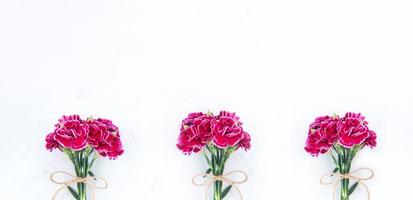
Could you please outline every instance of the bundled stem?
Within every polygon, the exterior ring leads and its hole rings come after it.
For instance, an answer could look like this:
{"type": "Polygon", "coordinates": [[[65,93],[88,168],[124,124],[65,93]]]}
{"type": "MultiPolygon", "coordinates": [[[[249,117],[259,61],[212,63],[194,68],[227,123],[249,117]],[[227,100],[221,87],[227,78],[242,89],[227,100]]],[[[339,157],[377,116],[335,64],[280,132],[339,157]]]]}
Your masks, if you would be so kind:
{"type": "MultiPolygon", "coordinates": [[[[334,149],[336,153],[336,156],[332,155],[334,161],[336,165],[336,169],[333,171],[336,172],[338,171],[341,174],[349,174],[351,169],[351,163],[354,158],[356,154],[360,149],[362,147],[356,146],[352,148],[347,148],[340,146],[334,146],[334,149]]],[[[347,200],[351,199],[349,198],[351,194],[357,186],[356,183],[350,187],[350,180],[344,177],[341,181],[341,186],[340,199],[343,200],[347,200]]]]}
{"type": "MultiPolygon", "coordinates": [[[[72,162],[74,165],[75,172],[77,177],[84,178],[86,178],[89,174],[93,174],[90,170],[96,158],[96,156],[93,158],[91,162],[89,162],[89,157],[94,153],[94,149],[91,148],[87,148],[80,151],[74,151],[67,149],[63,150],[69,157],[72,162]]],[[[76,200],[87,200],[87,188],[85,183],[81,182],[77,184],[77,191],[70,187],[67,188],[76,200]]]]}
{"type": "MultiPolygon", "coordinates": [[[[209,165],[210,169],[206,172],[208,173],[213,172],[211,173],[215,176],[222,176],[224,172],[225,166],[225,164],[228,159],[230,155],[235,149],[234,147],[231,147],[223,149],[216,147],[212,145],[208,145],[206,148],[210,154],[210,156],[206,155],[205,156],[209,165]]],[[[214,182],[214,199],[212,200],[223,200],[224,198],[231,188],[228,186],[223,191],[223,182],[219,180],[218,180],[214,182]]]]}

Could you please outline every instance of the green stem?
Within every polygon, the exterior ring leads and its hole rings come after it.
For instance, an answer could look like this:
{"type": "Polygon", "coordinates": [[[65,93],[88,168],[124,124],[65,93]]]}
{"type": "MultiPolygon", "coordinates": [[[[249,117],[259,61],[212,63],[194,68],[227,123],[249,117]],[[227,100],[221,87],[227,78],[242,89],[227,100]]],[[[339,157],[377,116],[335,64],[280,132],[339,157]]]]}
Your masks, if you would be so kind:
{"type": "MultiPolygon", "coordinates": [[[[75,167],[76,175],[79,177],[83,178],[87,177],[88,173],[88,160],[89,154],[90,156],[89,150],[85,149],[80,151],[75,152],[75,158],[76,162],[75,163],[75,167]]],[[[84,183],[77,183],[78,195],[78,199],[76,200],[87,200],[86,184],[84,183]]]]}
{"type": "MultiPolygon", "coordinates": [[[[222,176],[224,171],[226,159],[225,150],[221,149],[212,146],[208,148],[207,148],[211,154],[211,165],[210,167],[214,176],[222,176]]],[[[221,200],[223,199],[222,194],[223,186],[223,182],[221,181],[215,181],[214,184],[214,196],[213,200],[221,200]]]]}
{"type": "MultiPolygon", "coordinates": [[[[352,157],[351,149],[348,149],[343,147],[336,151],[338,155],[338,166],[340,174],[347,174],[350,172],[352,157]]],[[[343,200],[349,200],[349,195],[350,197],[349,190],[349,179],[342,179],[341,182],[341,188],[340,199],[343,200]]]]}
{"type": "Polygon", "coordinates": [[[214,186],[214,200],[222,200],[222,195],[221,197],[222,191],[222,181],[215,181],[214,186]]]}

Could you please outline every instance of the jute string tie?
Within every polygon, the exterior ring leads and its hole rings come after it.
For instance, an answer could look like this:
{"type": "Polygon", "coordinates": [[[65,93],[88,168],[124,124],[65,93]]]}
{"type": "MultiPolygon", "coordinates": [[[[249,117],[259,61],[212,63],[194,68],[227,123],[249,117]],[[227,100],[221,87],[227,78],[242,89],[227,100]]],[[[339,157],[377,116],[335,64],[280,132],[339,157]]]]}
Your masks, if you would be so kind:
{"type": "Polygon", "coordinates": [[[341,180],[345,179],[349,179],[359,183],[359,185],[362,185],[365,189],[367,193],[367,199],[370,200],[370,192],[367,186],[367,185],[363,182],[371,179],[374,177],[374,173],[372,169],[368,168],[359,168],[350,173],[345,174],[335,173],[327,173],[321,177],[320,182],[323,185],[332,185],[333,187],[333,200],[337,199],[336,198],[336,191],[339,184],[341,180]],[[368,173],[368,175],[367,176],[355,175],[358,173],[363,171],[368,173]]]}
{"type": "Polygon", "coordinates": [[[236,188],[235,189],[239,195],[240,199],[243,200],[243,197],[241,192],[238,186],[237,185],[245,183],[248,179],[248,177],[246,173],[240,170],[235,170],[230,172],[229,172],[221,176],[217,176],[209,174],[203,173],[205,174],[200,174],[193,177],[192,181],[193,185],[200,187],[202,187],[206,186],[205,196],[205,200],[209,199],[208,198],[208,191],[209,189],[215,181],[221,181],[226,183],[232,186],[232,188],[236,188]],[[230,178],[230,176],[234,176],[237,175],[241,178],[237,180],[230,178]],[[202,182],[198,182],[199,178],[206,178],[206,181],[202,182]]]}
{"type": "Polygon", "coordinates": [[[54,183],[59,185],[63,185],[61,187],[57,189],[52,198],[52,200],[55,200],[57,195],[64,189],[69,187],[70,185],[78,183],[84,183],[90,188],[91,196],[92,194],[92,199],[95,200],[94,188],[95,189],[99,189],[103,190],[108,188],[108,183],[104,178],[95,176],[90,176],[82,178],[83,177],[77,177],[67,172],[61,171],[55,171],[57,172],[53,172],[50,176],[50,180],[54,183]],[[61,175],[65,175],[71,178],[71,179],[63,181],[56,180],[55,176],[60,174],[61,175]],[[97,184],[92,184],[91,181],[99,181],[104,182],[102,186],[95,185],[97,184]]]}

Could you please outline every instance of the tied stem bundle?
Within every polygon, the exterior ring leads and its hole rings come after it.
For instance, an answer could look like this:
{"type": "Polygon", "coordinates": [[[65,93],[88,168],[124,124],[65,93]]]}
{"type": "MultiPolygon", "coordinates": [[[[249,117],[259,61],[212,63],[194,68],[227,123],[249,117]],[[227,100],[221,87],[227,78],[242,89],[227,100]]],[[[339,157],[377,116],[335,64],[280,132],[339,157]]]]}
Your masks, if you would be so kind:
{"type": "MultiPolygon", "coordinates": [[[[200,153],[205,159],[209,167],[204,174],[194,176],[192,181],[195,186],[207,186],[207,190],[213,186],[213,200],[223,200],[233,187],[235,188],[242,200],[242,196],[237,185],[247,181],[247,174],[238,170],[224,174],[226,164],[232,153],[240,149],[249,150],[251,146],[251,137],[243,128],[239,117],[234,113],[226,111],[221,111],[217,116],[210,112],[204,113],[200,112],[190,113],[182,122],[179,136],[177,146],[184,154],[191,155],[191,153],[200,153]],[[230,179],[229,175],[242,174],[243,179],[239,181],[230,179]],[[208,178],[206,182],[197,182],[201,178],[208,178]],[[224,183],[229,185],[223,189],[224,183]]],[[[206,191],[205,199],[209,198],[206,191]]]]}
{"type": "Polygon", "coordinates": [[[231,186],[236,190],[239,195],[240,199],[243,200],[243,197],[241,192],[238,186],[237,185],[245,183],[248,179],[248,177],[246,173],[240,170],[235,170],[220,176],[211,175],[206,173],[197,175],[193,177],[192,181],[193,185],[200,187],[202,187],[206,186],[205,196],[205,200],[209,199],[208,198],[208,189],[212,186],[214,182],[219,181],[225,182],[231,186]],[[241,180],[236,180],[229,177],[234,175],[239,175],[240,179],[241,180]],[[207,180],[203,182],[198,182],[199,178],[207,178],[207,180]]]}
{"type": "Polygon", "coordinates": [[[105,179],[95,176],[92,171],[92,167],[97,159],[102,157],[106,157],[112,160],[116,159],[123,154],[123,150],[119,128],[108,119],[100,118],[95,119],[89,116],[86,120],[77,115],[71,115],[67,116],[63,116],[54,127],[54,131],[50,133],[46,136],[46,149],[52,151],[57,150],[67,156],[73,165],[74,169],[75,175],[62,171],[58,171],[51,174],[50,178],[52,182],[61,185],[52,198],[54,200],[59,192],[65,188],[67,188],[75,200],[87,200],[87,191],[89,187],[92,191],[93,199],[95,199],[93,189],[106,189],[108,184],[105,179]],[[69,180],[63,181],[57,181],[55,177],[57,175],[69,177],[69,180]],[[95,185],[99,181],[105,184],[101,187],[95,185]],[[71,185],[76,185],[76,189],[71,185]]]}
{"type": "Polygon", "coordinates": [[[78,183],[83,183],[85,184],[91,189],[92,199],[95,200],[94,188],[95,189],[99,189],[103,190],[108,188],[108,183],[104,178],[95,176],[90,176],[82,178],[83,177],[77,177],[67,172],[61,171],[55,171],[57,172],[53,172],[50,176],[50,180],[54,183],[62,186],[59,188],[57,190],[54,194],[51,200],[55,200],[57,195],[64,189],[70,187],[70,185],[78,183]],[[63,181],[56,180],[55,176],[59,174],[64,175],[65,175],[72,178],[71,179],[63,181]],[[102,186],[95,185],[97,184],[92,184],[91,181],[99,181],[104,182],[102,186]]]}
{"type": "Polygon", "coordinates": [[[364,187],[367,193],[367,199],[370,200],[370,192],[367,186],[364,182],[365,181],[372,179],[374,176],[374,172],[372,169],[368,168],[360,168],[358,169],[353,171],[353,172],[345,174],[335,173],[337,172],[331,173],[327,173],[321,177],[320,182],[323,185],[332,185],[333,187],[333,200],[337,199],[336,198],[336,190],[341,180],[345,179],[349,179],[353,180],[364,187]],[[364,176],[354,175],[356,174],[363,171],[368,172],[368,176],[362,177],[364,176]],[[329,180],[326,178],[330,178],[329,180]]]}
{"type": "Polygon", "coordinates": [[[337,187],[340,187],[340,200],[350,200],[350,196],[360,184],[364,187],[368,194],[368,199],[370,199],[370,193],[364,181],[371,179],[374,175],[373,170],[366,168],[362,168],[351,172],[352,162],[359,151],[367,147],[374,148],[377,144],[377,136],[375,132],[369,128],[369,124],[361,113],[348,112],[342,117],[335,114],[331,116],[321,116],[316,118],[315,121],[310,124],[309,128],[308,135],[304,149],[313,156],[329,153],[335,165],[334,170],[321,178],[321,184],[326,185],[333,185],[334,193],[333,193],[335,200],[336,196],[335,194],[337,187]],[[367,171],[371,175],[367,177],[357,176],[354,174],[362,171],[367,171]],[[325,181],[326,177],[331,177],[331,181],[325,181]],[[350,181],[356,181],[351,186],[350,181]]]}

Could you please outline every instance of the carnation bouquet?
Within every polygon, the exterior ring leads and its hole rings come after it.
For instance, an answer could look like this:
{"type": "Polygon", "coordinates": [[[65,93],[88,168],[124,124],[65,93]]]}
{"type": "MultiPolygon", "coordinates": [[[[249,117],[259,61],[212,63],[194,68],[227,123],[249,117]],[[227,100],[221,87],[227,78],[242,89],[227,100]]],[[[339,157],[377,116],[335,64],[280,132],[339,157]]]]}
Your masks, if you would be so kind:
{"type": "MultiPolygon", "coordinates": [[[[209,112],[205,113],[200,112],[196,113],[190,113],[182,122],[177,147],[185,154],[197,153],[201,152],[205,158],[209,166],[205,173],[198,175],[193,178],[193,184],[197,186],[207,186],[207,189],[213,185],[214,196],[213,197],[214,200],[222,200],[227,194],[234,187],[242,199],[240,191],[236,185],[243,183],[247,180],[247,174],[239,170],[229,172],[224,174],[225,165],[231,154],[241,148],[245,150],[250,149],[250,143],[251,139],[249,134],[243,130],[242,125],[235,113],[222,111],[216,116],[209,112]],[[229,177],[237,174],[243,176],[243,180],[234,180],[229,177]],[[209,178],[207,182],[198,183],[196,180],[200,178],[209,178]],[[223,183],[227,183],[229,185],[224,188],[223,183]]],[[[204,196],[207,200],[207,191],[204,196]]]]}
{"type": "Polygon", "coordinates": [[[96,119],[90,118],[83,120],[77,115],[73,115],[69,116],[63,116],[55,126],[54,131],[46,136],[46,148],[51,151],[57,149],[67,155],[74,166],[75,173],[76,175],[61,171],[54,172],[50,177],[53,182],[63,186],[57,190],[52,199],[54,199],[59,192],[65,188],[67,188],[76,200],[87,200],[87,186],[91,188],[92,197],[94,198],[93,189],[103,189],[107,187],[107,182],[102,178],[95,176],[91,170],[95,160],[99,157],[107,157],[112,160],[115,159],[123,153],[122,144],[120,140],[119,129],[109,120],[100,118],[96,119]],[[60,174],[61,175],[69,176],[72,179],[65,181],[56,181],[55,176],[60,174]],[[96,183],[90,183],[93,181],[95,182],[101,180],[106,185],[102,186],[97,186],[96,183]],[[77,190],[72,187],[71,184],[76,184],[77,190]]]}
{"type": "Polygon", "coordinates": [[[337,115],[329,116],[324,116],[316,118],[315,122],[311,123],[305,146],[305,150],[313,156],[316,156],[330,152],[332,158],[336,167],[335,168],[332,173],[329,173],[323,176],[320,182],[325,185],[333,185],[334,192],[332,197],[335,198],[335,189],[341,184],[341,191],[340,196],[341,200],[349,200],[349,197],[358,185],[362,185],[368,192],[368,199],[370,195],[366,185],[363,181],[371,179],[374,174],[372,170],[368,168],[361,168],[351,172],[351,164],[357,153],[366,146],[372,148],[376,147],[376,135],[374,131],[370,130],[364,116],[354,113],[346,113],[344,117],[341,118],[337,115]],[[370,174],[366,177],[355,175],[364,171],[370,174]],[[350,180],[356,181],[350,186],[350,180]]]}

